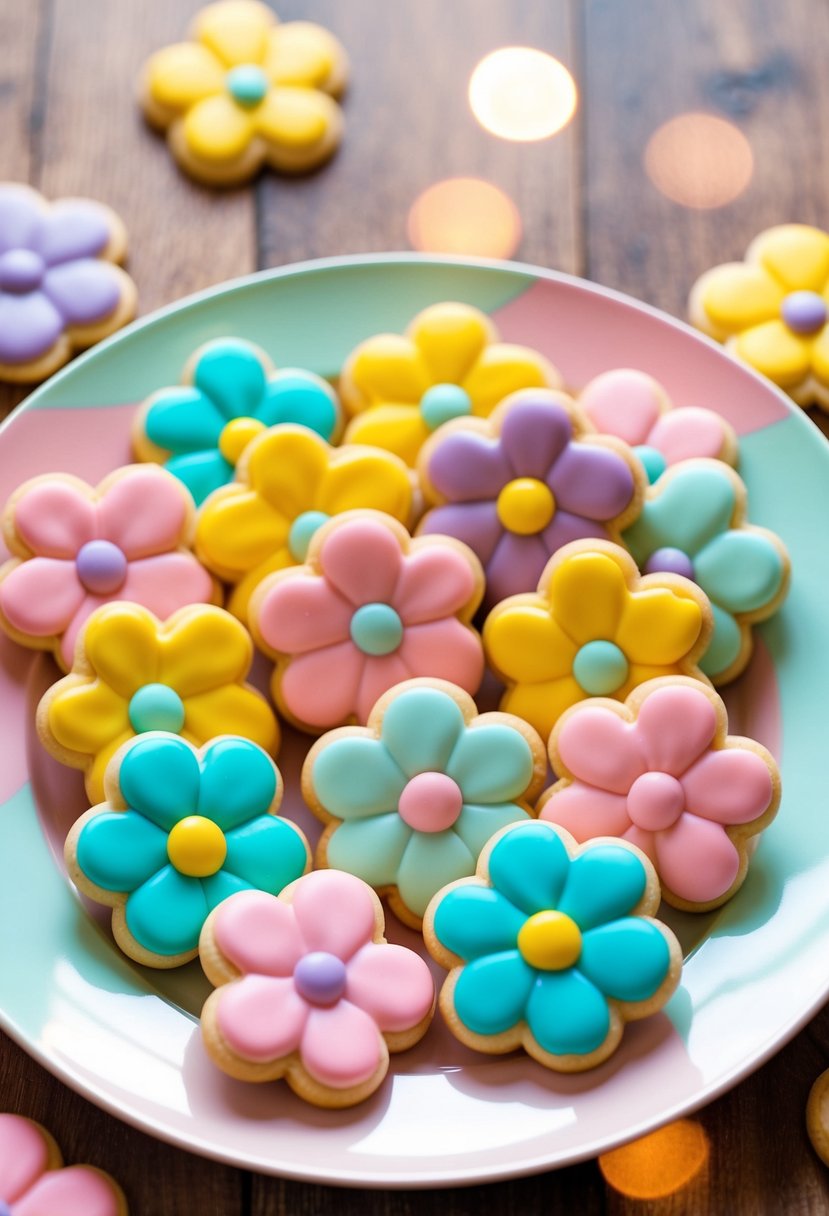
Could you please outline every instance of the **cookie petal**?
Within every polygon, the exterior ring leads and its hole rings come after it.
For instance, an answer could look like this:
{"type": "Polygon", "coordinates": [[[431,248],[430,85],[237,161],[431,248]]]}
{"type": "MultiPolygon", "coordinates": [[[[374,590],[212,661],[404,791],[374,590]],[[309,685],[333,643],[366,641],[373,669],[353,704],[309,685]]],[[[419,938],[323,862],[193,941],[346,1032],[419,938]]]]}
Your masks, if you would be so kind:
{"type": "Polygon", "coordinates": [[[187,112],[182,121],[183,137],[188,148],[196,157],[215,162],[231,161],[241,156],[247,149],[254,134],[255,127],[250,113],[234,103],[229,96],[221,93],[196,102],[187,112]]]}
{"type": "Polygon", "coordinates": [[[638,916],[618,920],[591,930],[583,935],[578,968],[605,996],[621,1001],[639,1002],[650,999],[665,980],[670,966],[670,952],[664,935],[654,924],[638,916]]]}
{"type": "Polygon", "coordinates": [[[541,1049],[554,1055],[585,1055],[597,1050],[606,1039],[611,1027],[609,1011],[606,999],[595,985],[575,968],[564,971],[540,973],[527,1001],[526,1018],[535,1039],[541,1049]]]}
{"type": "Polygon", "coordinates": [[[427,965],[418,954],[399,945],[368,943],[348,962],[345,1000],[367,1012],[382,1033],[401,1033],[415,1026],[430,1012],[434,996],[434,985],[427,965]]]}
{"type": "Polygon", "coordinates": [[[157,105],[182,114],[204,98],[221,93],[224,87],[225,69],[217,58],[207,47],[192,43],[178,43],[162,49],[152,56],[147,65],[147,86],[150,97],[157,105]]]}
{"type": "Polygon", "coordinates": [[[495,1036],[510,1030],[523,1019],[537,973],[525,963],[516,949],[479,958],[465,966],[459,975],[454,992],[455,1011],[463,1024],[475,1034],[495,1036]]]}
{"type": "Polygon", "coordinates": [[[309,1008],[297,992],[291,977],[277,977],[254,974],[245,976],[221,989],[217,1011],[217,1022],[223,1038],[235,1053],[247,1060],[262,1063],[278,1060],[299,1048],[308,1016],[309,1008]]]}
{"type": "Polygon", "coordinates": [[[33,291],[23,296],[0,292],[0,362],[12,365],[22,364],[38,360],[50,350],[61,336],[65,323],[60,311],[43,291],[33,291]]]}
{"type": "Polygon", "coordinates": [[[44,276],[42,289],[64,319],[65,324],[82,326],[102,322],[116,310],[121,296],[121,280],[115,268],[107,262],[90,258],[85,258],[71,261],[49,268],[44,276]]]}
{"type": "Polygon", "coordinates": [[[122,813],[104,812],[87,821],[78,837],[76,853],[78,865],[85,876],[96,885],[110,891],[132,892],[167,865],[167,833],[139,813],[129,810],[122,813]]]}

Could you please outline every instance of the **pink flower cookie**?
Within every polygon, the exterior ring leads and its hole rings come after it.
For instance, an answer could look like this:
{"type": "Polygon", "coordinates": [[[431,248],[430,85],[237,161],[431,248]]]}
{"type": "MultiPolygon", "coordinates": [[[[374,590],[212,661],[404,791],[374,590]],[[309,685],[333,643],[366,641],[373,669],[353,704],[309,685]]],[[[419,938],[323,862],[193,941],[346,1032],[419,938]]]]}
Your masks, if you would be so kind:
{"type": "Polygon", "coordinates": [[[3,1113],[0,1117],[0,1212],[7,1216],[127,1216],[126,1199],[120,1187],[109,1175],[91,1166],[81,1165],[63,1168],[61,1152],[52,1136],[38,1124],[24,1117],[3,1113]]]}
{"type": "Polygon", "coordinates": [[[414,951],[385,942],[381,902],[368,885],[350,874],[321,869],[296,880],[277,897],[252,891],[235,894],[214,910],[201,931],[200,952],[203,968],[216,989],[204,1005],[201,1025],[207,1052],[222,1071],[242,1080],[267,1081],[284,1077],[298,1095],[316,1105],[335,1108],[354,1105],[376,1091],[389,1068],[389,1053],[404,1050],[420,1040],[430,1024],[435,1004],[434,983],[426,963],[414,951]]]}
{"type": "Polygon", "coordinates": [[[217,584],[188,548],[194,531],[195,510],[190,494],[174,476],[155,466],[126,466],[107,476],[96,489],[68,473],[39,476],[23,484],[10,498],[2,519],[3,537],[13,557],[0,568],[0,624],[15,641],[35,649],[51,649],[63,671],[71,669],[77,636],[86,619],[102,604],[116,600],[136,602],[163,619],[185,605],[220,601],[217,584]]]}
{"type": "Polygon", "coordinates": [[[251,628],[258,645],[277,662],[272,685],[274,699],[288,720],[314,734],[343,724],[365,724],[377,699],[392,686],[416,676],[443,678],[474,695],[485,672],[481,637],[469,624],[482,598],[484,578],[477,557],[462,543],[441,535],[412,538],[403,526],[390,516],[368,510],[346,512],[319,528],[310,542],[305,565],[274,573],[258,587],[251,601],[251,628]]]}
{"type": "Polygon", "coordinates": [[[722,905],[736,893],[746,877],[751,840],[774,819],[780,799],[780,775],[774,759],[764,747],[749,739],[729,736],[726,709],[714,690],[694,680],[680,677],[653,680],[634,690],[625,703],[596,699],[576,705],[560,719],[549,740],[551,766],[562,778],[540,797],[539,818],[563,827],[581,843],[597,837],[617,836],[639,847],[652,860],[661,882],[664,900],[687,911],[705,911],[722,905]]]}

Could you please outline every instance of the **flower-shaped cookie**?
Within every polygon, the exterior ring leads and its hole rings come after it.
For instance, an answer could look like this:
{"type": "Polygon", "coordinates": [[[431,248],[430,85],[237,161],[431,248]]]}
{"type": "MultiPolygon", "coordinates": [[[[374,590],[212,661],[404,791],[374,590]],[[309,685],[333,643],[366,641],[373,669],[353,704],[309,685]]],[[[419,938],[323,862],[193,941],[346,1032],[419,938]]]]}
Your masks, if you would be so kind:
{"type": "Polygon", "coordinates": [[[666,901],[680,908],[697,912],[722,905],[741,887],[748,869],[750,839],[765,828],[775,815],[780,799],[780,777],[774,760],[765,748],[751,740],[728,736],[727,712],[717,693],[696,681],[676,677],[649,682],[634,691],[623,705],[611,700],[586,701],[572,708],[555,727],[548,746],[552,767],[561,779],[541,796],[538,806],[540,818],[565,828],[580,843],[596,837],[617,836],[639,847],[654,863],[666,901]]]}
{"type": "Polygon", "coordinates": [[[522,390],[498,405],[489,419],[459,419],[445,425],[423,446],[418,463],[425,500],[434,506],[419,523],[418,532],[452,535],[470,546],[480,559],[486,574],[485,608],[513,594],[534,589],[549,558],[566,543],[585,538],[619,539],[619,529],[636,519],[644,493],[644,477],[628,446],[615,438],[588,434],[588,426],[570,397],[548,390],[522,390]]]}
{"type": "Polygon", "coordinates": [[[213,740],[200,751],[179,736],[154,731],[138,737],[115,755],[105,777],[108,801],[88,811],[73,826],[64,844],[67,867],[78,888],[97,902],[113,907],[112,930],[121,949],[136,961],[158,968],[176,967],[196,956],[200,931],[210,911],[231,894],[253,887],[276,894],[308,869],[310,857],[304,836],[291,822],[276,815],[283,791],[280,775],[270,756],[249,740],[228,736],[213,740]]]}
{"type": "Polygon", "coordinates": [[[267,355],[253,344],[234,338],[221,338],[205,344],[194,353],[185,369],[182,386],[165,388],[153,394],[138,411],[133,429],[134,450],[140,459],[161,462],[188,487],[198,507],[213,490],[232,481],[239,458],[250,440],[272,425],[288,422],[302,424],[329,441],[339,428],[340,410],[337,396],[323,379],[303,369],[285,368],[275,371],[267,355]]]}
{"type": "Polygon", "coordinates": [[[731,352],[776,383],[801,405],[815,403],[829,410],[829,234],[807,225],[786,224],[763,231],[750,245],[744,263],[727,263],[709,270],[694,284],[689,301],[689,318],[701,330],[727,345],[731,352]]]}
{"type": "Polygon", "coordinates": [[[193,21],[192,41],[170,46],[154,54],[144,68],[142,102],[147,121],[166,132],[170,148],[179,164],[194,177],[209,184],[235,184],[251,178],[264,164],[285,172],[307,171],[333,154],[343,133],[342,112],[334,99],[344,91],[348,70],[347,56],[338,41],[324,28],[304,21],[281,24],[268,6],[255,0],[221,0],[202,9],[193,21]]]}
{"type": "Polygon", "coordinates": [[[94,1167],[86,1165],[63,1167],[60,1149],[48,1131],[29,1119],[11,1113],[0,1113],[0,1211],[6,1216],[127,1216],[126,1199],[120,1187],[109,1175],[94,1167]]]}
{"type": "Polygon", "coordinates": [[[746,523],[747,493],[739,475],[720,462],[701,459],[685,462],[668,471],[648,492],[640,517],[623,535],[623,540],[642,571],[649,574],[667,571],[694,580],[710,599],[714,629],[708,646],[699,663],[702,670],[716,685],[723,685],[744,671],[753,649],[751,624],[769,617],[777,610],[788,590],[790,564],[786,548],[773,532],[746,523]]]}
{"type": "Polygon", "coordinates": [[[74,351],[91,345],[125,324],[135,315],[137,295],[132,279],[116,264],[126,255],[126,232],[118,216],[106,206],[88,199],[64,199],[49,205],[38,192],[23,184],[0,182],[0,379],[27,382],[44,379],[69,360],[74,351]]]}
{"type": "Polygon", "coordinates": [[[176,478],[159,467],[138,465],[117,469],[95,488],[69,474],[44,475],[25,482],[9,499],[2,518],[3,537],[13,557],[0,568],[0,624],[15,641],[35,649],[52,649],[61,668],[71,668],[77,636],[88,616],[98,607],[112,600],[129,600],[144,606],[163,619],[185,605],[215,601],[220,597],[215,582],[190,551],[195,515],[192,497],[176,478]]]}
{"type": "Polygon", "coordinates": [[[451,419],[469,415],[488,416],[499,401],[521,388],[559,387],[562,381],[556,369],[538,353],[522,346],[501,343],[495,326],[484,313],[466,304],[446,302],[431,306],[414,317],[405,334],[380,334],[365,340],[347,357],[338,386],[347,413],[355,416],[346,430],[346,441],[372,444],[396,453],[408,464],[414,466],[420,448],[433,431],[451,419]]]}
{"type": "Polygon", "coordinates": [[[434,983],[426,963],[412,950],[385,942],[382,906],[371,888],[350,874],[322,869],[297,880],[277,898],[252,891],[233,896],[211,915],[202,934],[200,952],[203,969],[216,988],[202,1011],[202,1029],[207,1050],[219,1068],[242,1080],[263,1081],[284,1077],[295,1092],[312,1103],[328,1107],[348,1107],[371,1095],[383,1081],[389,1067],[389,1052],[404,1050],[422,1038],[431,1020],[435,1001],[434,983]]]}
{"type": "Polygon", "coordinates": [[[608,371],[591,380],[578,396],[579,404],[597,431],[620,438],[630,445],[646,470],[649,482],[653,484],[669,466],[693,457],[706,457],[736,464],[738,451],[737,437],[732,426],[715,411],[695,406],[674,408],[665,390],[654,378],[639,370],[626,368],[608,371]]]}
{"type": "Polygon", "coordinates": [[[199,747],[217,736],[233,733],[251,739],[272,754],[279,745],[279,728],[274,714],[264,697],[246,681],[254,655],[251,637],[237,619],[218,607],[207,605],[184,607],[163,623],[140,605],[117,602],[95,610],[80,635],[71,673],[50,688],[39,703],[37,718],[38,734],[49,752],[64,763],[84,770],[90,804],[105,800],[104,772],[117,749],[136,735],[158,730],[176,733],[199,747]]]}
{"type": "Polygon", "coordinates": [[[454,683],[467,692],[476,693],[485,670],[480,634],[469,624],[481,600],[484,576],[472,551],[449,537],[411,538],[402,524],[378,512],[356,511],[325,524],[311,539],[306,565],[274,574],[258,588],[251,605],[251,628],[258,646],[277,662],[272,681],[273,697],[288,720],[313,734],[347,723],[365,724],[376,701],[392,686],[413,677],[433,677],[454,683]]]}
{"type": "Polygon", "coordinates": [[[428,908],[423,931],[430,954],[450,972],[440,994],[440,1008],[452,1032],[465,1044],[487,1053],[503,1053],[521,1046],[539,1062],[556,1071],[582,1071],[603,1062],[618,1046],[626,1022],[649,1015],[663,1006],[677,986],[681,968],[681,951],[671,931],[652,917],[659,905],[659,885],[649,861],[627,843],[603,841],[577,847],[568,834],[546,822],[536,821],[505,827],[483,850],[476,877],[450,885],[437,895],[428,908]]]}
{"type": "Polygon", "coordinates": [[[366,728],[345,727],[323,736],[309,752],[302,774],[303,795],[310,808],[329,824],[317,849],[317,863],[354,873],[388,897],[390,905],[404,922],[419,930],[428,902],[443,885],[474,873],[479,854],[487,840],[504,825],[526,818],[546,768],[543,743],[521,719],[498,713],[478,714],[471,696],[443,681],[413,680],[394,687],[372,708],[366,728]]]}
{"type": "Polygon", "coordinates": [[[683,674],[704,679],[697,665],[711,634],[711,611],[706,596],[694,583],[673,573],[640,576],[632,557],[618,546],[602,541],[576,541],[560,550],[546,567],[536,592],[511,597],[495,607],[484,625],[483,637],[488,663],[507,685],[500,707],[525,719],[546,739],[562,712],[589,696],[610,696],[623,701],[634,687],[657,676],[683,674]]]}
{"type": "Polygon", "coordinates": [[[200,510],[196,536],[196,551],[205,565],[235,586],[228,607],[242,619],[246,619],[250,595],[267,574],[304,562],[313,532],[330,517],[355,508],[373,508],[408,523],[412,508],[412,486],[409,472],[401,461],[389,453],[355,445],[333,448],[306,427],[282,424],[254,439],[247,447],[237,467],[236,482],[216,490],[200,510]]]}

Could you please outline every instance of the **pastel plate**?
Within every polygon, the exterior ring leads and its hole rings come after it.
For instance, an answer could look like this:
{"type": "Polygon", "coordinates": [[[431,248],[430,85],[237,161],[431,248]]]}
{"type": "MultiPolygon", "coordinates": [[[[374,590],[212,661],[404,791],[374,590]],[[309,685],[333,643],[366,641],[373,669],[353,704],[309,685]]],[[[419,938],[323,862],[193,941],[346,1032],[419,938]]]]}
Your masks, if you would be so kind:
{"type": "MultiPolygon", "coordinates": [[[[122,1119],[188,1149],[253,1169],[315,1181],[370,1186],[432,1186],[476,1182],[538,1171],[589,1157],[703,1104],[750,1072],[784,1043],[826,999],[829,983],[829,817],[825,804],[825,691],[829,686],[829,646],[825,645],[826,591],[829,586],[829,448],[810,422],[766,382],[733,362],[718,347],[663,314],[591,284],[525,267],[395,255],[313,263],[257,275],[185,301],[128,328],[67,368],[35,393],[0,431],[0,500],[28,475],[61,469],[94,480],[129,459],[129,424],[134,405],[153,389],[175,382],[191,350],[210,338],[233,334],[258,342],[276,361],[334,375],[354,343],[380,330],[400,330],[420,307],[445,299],[465,300],[491,313],[506,340],[525,342],[548,354],[574,389],[613,366],[639,366],[662,380],[677,405],[706,404],[724,413],[741,435],[741,471],[748,484],[752,519],[779,532],[791,551],[794,573],[790,596],[776,620],[761,628],[752,666],[729,692],[733,728],[761,739],[782,759],[784,794],[780,814],[760,844],[746,885],[727,908],[705,917],[671,916],[688,955],[682,985],[664,1013],[629,1028],[620,1052],[590,1076],[558,1078],[519,1056],[486,1059],[458,1046],[437,1023],[417,1049],[395,1059],[390,1077],[373,1099],[349,1113],[308,1109],[279,1084],[254,1087],[231,1081],[212,1068],[201,1046],[197,1015],[207,987],[196,964],[174,974],[150,972],[127,962],[114,947],[105,918],[90,915],[68,881],[61,861],[64,831],[85,806],[79,774],[52,763],[41,750],[33,727],[35,700],[57,675],[49,659],[1,642],[0,656],[0,1025],[55,1075],[122,1119]]],[[[288,812],[312,827],[300,803],[297,778],[304,745],[294,736],[280,755],[288,812]]]]}

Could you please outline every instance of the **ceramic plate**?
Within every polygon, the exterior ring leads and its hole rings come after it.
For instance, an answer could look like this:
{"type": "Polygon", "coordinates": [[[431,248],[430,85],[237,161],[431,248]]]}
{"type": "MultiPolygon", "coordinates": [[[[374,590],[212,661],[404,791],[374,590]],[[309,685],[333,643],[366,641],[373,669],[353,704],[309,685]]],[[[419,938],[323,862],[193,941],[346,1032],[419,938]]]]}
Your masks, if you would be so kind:
{"type": "MultiPolygon", "coordinates": [[[[46,471],[67,470],[94,481],[129,458],[129,424],[136,403],[153,390],[175,382],[192,350],[209,339],[232,334],[257,342],[280,364],[300,365],[332,377],[353,345],[376,331],[401,329],[420,308],[443,299],[465,300],[490,312],[505,339],[538,347],[558,366],[573,389],[613,366],[638,366],[659,378],[677,405],[704,404],[724,413],[741,435],[741,471],[748,484],[752,520],[778,531],[791,551],[794,573],[790,596],[776,620],[761,629],[753,664],[729,693],[733,730],[755,735],[782,760],[784,796],[779,815],[759,846],[748,880],[730,906],[707,916],[670,915],[687,957],[681,986],[664,1013],[628,1028],[622,1047],[608,1063],[585,1077],[556,1077],[522,1057],[482,1058],[456,1044],[437,1022],[418,1048],[394,1059],[389,1079],[372,1099],[349,1113],[309,1109],[279,1083],[255,1087],[232,1081],[211,1066],[202,1049],[197,1016],[207,988],[196,963],[174,974],[145,970],[124,959],[113,945],[105,918],[83,906],[63,871],[62,844],[67,827],[85,807],[80,774],[51,762],[41,750],[33,727],[36,699],[57,675],[50,659],[2,642],[0,660],[0,1025],[49,1070],[114,1115],[188,1149],[253,1169],[315,1181],[386,1187],[469,1183],[538,1171],[591,1156],[710,1100],[759,1065],[822,1004],[829,988],[829,815],[825,802],[825,699],[829,681],[826,598],[829,582],[829,448],[810,422],[768,384],[727,358],[718,347],[664,315],[587,283],[524,267],[403,256],[321,262],[265,273],[193,298],[134,325],[70,366],[32,396],[0,432],[0,502],[22,479],[46,471]]],[[[302,743],[289,737],[279,760],[288,789],[284,809],[315,833],[297,792],[302,743]]]]}

